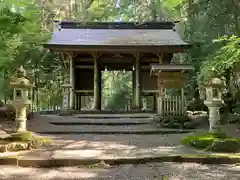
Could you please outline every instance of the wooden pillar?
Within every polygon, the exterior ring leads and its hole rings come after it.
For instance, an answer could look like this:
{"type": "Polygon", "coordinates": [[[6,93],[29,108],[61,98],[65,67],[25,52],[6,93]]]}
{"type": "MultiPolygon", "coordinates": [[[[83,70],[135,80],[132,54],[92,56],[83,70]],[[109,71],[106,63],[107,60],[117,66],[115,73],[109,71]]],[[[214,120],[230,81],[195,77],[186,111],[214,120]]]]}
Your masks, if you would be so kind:
{"type": "Polygon", "coordinates": [[[94,55],[94,109],[97,110],[101,110],[101,71],[99,67],[99,63],[96,55],[94,55]]]}
{"type": "Polygon", "coordinates": [[[158,78],[158,87],[159,91],[158,102],[158,110],[157,111],[160,115],[164,115],[164,108],[163,110],[164,106],[163,108],[164,93],[164,88],[162,84],[161,83],[159,75],[158,78]]]}
{"type": "Polygon", "coordinates": [[[69,59],[70,77],[69,75],[70,79],[70,86],[71,84],[70,93],[70,100],[69,98],[70,109],[75,109],[75,72],[74,61],[72,57],[72,55],[69,59]]]}
{"type": "Polygon", "coordinates": [[[71,109],[76,109],[75,103],[76,104],[75,102],[76,98],[76,91],[75,87],[76,79],[75,78],[76,74],[75,76],[76,72],[75,60],[73,60],[72,67],[73,71],[72,72],[72,84],[73,98],[73,108],[71,109]]]}
{"type": "Polygon", "coordinates": [[[135,82],[136,79],[135,74],[136,76],[135,71],[135,64],[134,66],[134,70],[132,72],[132,105],[136,105],[136,100],[135,102],[136,98],[135,92],[136,90],[136,80],[135,82]]]}
{"type": "Polygon", "coordinates": [[[135,101],[136,109],[140,110],[141,108],[141,93],[140,78],[140,56],[136,56],[135,69],[135,99],[136,97],[135,101]]]}
{"type": "Polygon", "coordinates": [[[181,88],[181,102],[182,104],[181,105],[182,115],[185,114],[185,101],[184,88],[181,88]]]}
{"type": "MultiPolygon", "coordinates": [[[[163,86],[159,76],[159,73],[158,75],[158,87],[159,91],[158,96],[158,102],[157,113],[161,114],[159,115],[164,115],[164,103],[163,105],[164,101],[164,86],[163,86]]],[[[162,52],[159,56],[158,54],[159,60],[159,64],[163,64],[163,54],[162,52]]]]}
{"type": "Polygon", "coordinates": [[[80,110],[81,110],[81,97],[82,97],[81,93],[76,93],[75,98],[75,109],[80,110]]]}
{"type": "Polygon", "coordinates": [[[102,100],[102,73],[100,68],[98,68],[98,88],[99,90],[98,99],[99,97],[98,102],[98,109],[101,110],[102,100]]]}

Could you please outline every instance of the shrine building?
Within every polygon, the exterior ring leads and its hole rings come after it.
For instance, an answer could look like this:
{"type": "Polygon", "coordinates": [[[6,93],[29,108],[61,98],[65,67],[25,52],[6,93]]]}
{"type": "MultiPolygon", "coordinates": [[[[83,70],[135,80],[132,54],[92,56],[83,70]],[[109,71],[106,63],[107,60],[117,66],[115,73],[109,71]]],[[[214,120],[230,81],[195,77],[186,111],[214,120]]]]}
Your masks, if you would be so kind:
{"type": "Polygon", "coordinates": [[[87,96],[91,96],[94,98],[93,107],[94,110],[101,110],[102,88],[102,73],[105,69],[110,70],[124,70],[132,72],[132,88],[133,92],[132,105],[136,110],[141,110],[142,106],[142,97],[147,96],[152,96],[155,103],[155,109],[160,113],[168,112],[170,114],[177,110],[180,114],[184,111],[184,92],[179,98],[175,98],[175,103],[168,103],[170,107],[164,102],[168,101],[164,94],[165,88],[184,88],[184,72],[194,69],[191,65],[171,64],[174,53],[184,52],[189,49],[191,45],[183,41],[180,36],[176,31],[174,22],[148,22],[144,23],[122,22],[84,22],[62,21],[58,23],[58,29],[54,32],[50,41],[43,46],[53,52],[60,54],[65,64],[69,69],[70,75],[70,90],[69,105],[70,109],[80,110],[84,104],[83,99],[87,96]]]}

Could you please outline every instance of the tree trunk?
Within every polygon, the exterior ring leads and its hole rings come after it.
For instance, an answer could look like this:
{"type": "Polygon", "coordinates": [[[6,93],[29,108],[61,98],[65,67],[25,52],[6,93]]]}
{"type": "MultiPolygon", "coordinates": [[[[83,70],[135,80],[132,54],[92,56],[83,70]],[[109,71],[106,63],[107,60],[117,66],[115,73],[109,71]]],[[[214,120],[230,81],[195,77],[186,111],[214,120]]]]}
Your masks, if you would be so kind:
{"type": "Polygon", "coordinates": [[[151,11],[152,21],[156,22],[157,20],[157,15],[156,4],[156,0],[151,0],[151,11]]]}
{"type": "Polygon", "coordinates": [[[240,36],[240,3],[235,0],[232,0],[234,11],[234,13],[233,13],[236,25],[236,31],[238,36],[240,36]]]}

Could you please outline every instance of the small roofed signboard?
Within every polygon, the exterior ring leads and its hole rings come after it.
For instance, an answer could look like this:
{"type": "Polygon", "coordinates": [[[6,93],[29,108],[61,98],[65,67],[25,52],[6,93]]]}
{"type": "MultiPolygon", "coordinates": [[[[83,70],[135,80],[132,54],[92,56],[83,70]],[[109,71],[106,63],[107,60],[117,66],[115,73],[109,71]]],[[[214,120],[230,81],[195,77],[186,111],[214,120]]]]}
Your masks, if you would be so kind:
{"type": "Polygon", "coordinates": [[[165,65],[167,64],[152,64],[151,67],[151,75],[154,76],[158,76],[158,84],[159,88],[161,86],[167,88],[183,88],[185,85],[185,79],[184,72],[191,70],[194,70],[193,66],[189,65],[171,64],[165,65]]]}
{"type": "Polygon", "coordinates": [[[181,79],[162,79],[158,80],[158,87],[163,86],[161,87],[170,88],[183,88],[185,85],[185,79],[183,78],[181,79]]]}

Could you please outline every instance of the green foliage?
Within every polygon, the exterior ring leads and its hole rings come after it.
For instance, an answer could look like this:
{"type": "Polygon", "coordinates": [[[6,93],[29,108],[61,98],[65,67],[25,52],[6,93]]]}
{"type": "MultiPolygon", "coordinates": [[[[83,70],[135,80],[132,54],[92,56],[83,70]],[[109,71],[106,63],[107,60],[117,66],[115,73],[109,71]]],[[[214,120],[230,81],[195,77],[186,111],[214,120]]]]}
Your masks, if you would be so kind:
{"type": "Polygon", "coordinates": [[[131,82],[132,76],[131,72],[119,71],[111,71],[109,72],[104,72],[103,77],[104,86],[103,91],[103,97],[105,100],[105,102],[104,102],[107,109],[114,110],[123,110],[125,105],[130,101],[131,101],[131,90],[132,86],[131,82]]]}
{"type": "MultiPolygon", "coordinates": [[[[27,69],[35,86],[33,99],[35,106],[46,108],[61,104],[61,90],[59,85],[63,82],[63,75],[66,71],[59,56],[49,53],[43,49],[42,44],[48,40],[53,30],[53,20],[72,19],[85,22],[88,21],[133,21],[143,22],[148,21],[179,20],[181,21],[177,29],[179,30],[184,39],[193,44],[193,46],[189,52],[189,56],[181,55],[181,63],[189,63],[195,66],[196,71],[188,74],[187,91],[190,97],[198,94],[194,91],[198,90],[196,77],[201,81],[210,77],[214,74],[222,75],[234,65],[239,59],[239,44],[240,24],[239,20],[240,14],[240,7],[236,0],[229,1],[217,0],[213,1],[201,0],[194,1],[190,0],[121,0],[119,4],[116,4],[116,0],[72,0],[70,3],[64,0],[58,0],[46,1],[43,3],[39,0],[31,1],[33,0],[8,0],[0,2],[0,87],[4,88],[0,93],[0,98],[3,93],[10,100],[11,91],[8,87],[8,76],[10,76],[14,69],[23,64],[27,69]],[[214,43],[213,40],[225,36],[230,37],[219,43],[214,43]],[[235,37],[231,37],[234,33],[235,37]]],[[[115,108],[122,107],[123,102],[129,101],[131,92],[130,88],[115,88],[113,92],[107,94],[104,89],[106,100],[105,104],[115,108]]],[[[128,86],[129,81],[125,81],[128,86]]]]}
{"type": "Polygon", "coordinates": [[[225,75],[228,70],[232,70],[236,64],[240,63],[240,38],[235,36],[230,36],[232,37],[224,37],[214,42],[217,43],[221,43],[221,48],[217,49],[214,53],[208,56],[202,66],[199,77],[199,80],[203,82],[214,76],[221,76],[225,75]]]}
{"type": "Polygon", "coordinates": [[[20,13],[16,13],[12,12],[9,8],[4,8],[0,10],[0,28],[1,36],[4,33],[8,33],[9,35],[11,34],[15,34],[21,31],[22,29],[21,27],[26,20],[20,13]]]}
{"type": "Polygon", "coordinates": [[[219,133],[205,133],[205,134],[189,136],[183,139],[182,142],[185,145],[187,145],[197,149],[203,149],[215,152],[238,152],[236,151],[240,150],[240,139],[236,139],[226,135],[227,134],[223,133],[217,132],[219,133]]]}
{"type": "Polygon", "coordinates": [[[9,78],[14,70],[22,65],[27,69],[29,78],[35,86],[32,99],[35,107],[41,105],[47,107],[61,104],[61,92],[60,85],[62,82],[62,77],[61,75],[64,70],[63,64],[59,56],[48,52],[43,48],[42,44],[46,42],[50,38],[51,34],[49,30],[51,27],[46,27],[45,21],[42,20],[43,15],[41,10],[42,10],[37,1],[36,4],[28,3],[31,1],[24,1],[24,3],[18,3],[21,1],[12,0],[12,3],[6,2],[2,2],[0,8],[1,17],[0,18],[0,33],[1,37],[0,46],[0,79],[1,77],[0,86],[5,89],[1,89],[0,94],[4,93],[7,100],[11,98],[11,91],[8,86],[9,82],[9,78]],[[48,99],[48,101],[43,103],[39,103],[41,100],[41,93],[49,93],[49,99],[45,96],[44,100],[48,99]],[[44,87],[44,90],[39,89],[44,87]]]}
{"type": "Polygon", "coordinates": [[[187,106],[187,110],[190,111],[208,111],[208,108],[204,105],[203,100],[198,99],[200,100],[193,99],[193,100],[188,102],[187,106]]]}

